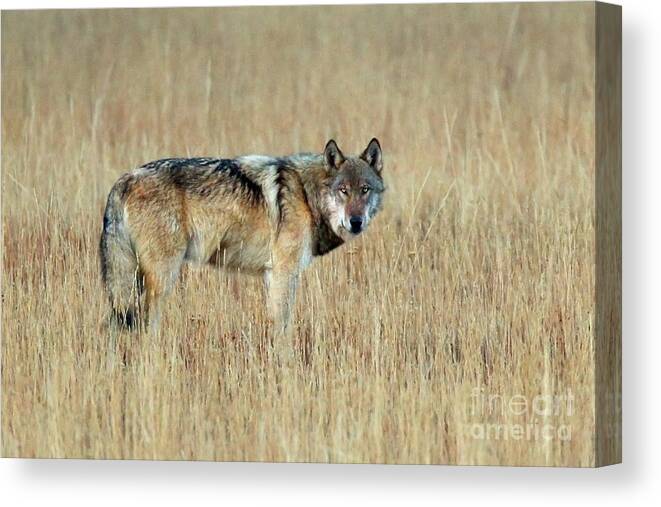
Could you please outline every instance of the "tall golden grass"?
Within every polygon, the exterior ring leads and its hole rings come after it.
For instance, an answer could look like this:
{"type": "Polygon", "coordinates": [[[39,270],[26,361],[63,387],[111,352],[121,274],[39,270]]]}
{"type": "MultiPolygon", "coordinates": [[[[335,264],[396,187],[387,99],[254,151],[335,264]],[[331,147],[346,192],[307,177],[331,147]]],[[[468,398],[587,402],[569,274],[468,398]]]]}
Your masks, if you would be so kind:
{"type": "Polygon", "coordinates": [[[3,226],[2,333],[2,452],[3,456],[342,462],[563,465],[594,465],[594,61],[593,4],[572,4],[402,6],[8,12],[2,13],[2,202],[3,226]],[[283,154],[321,149],[331,136],[349,153],[361,149],[373,135],[383,142],[387,187],[384,210],[367,235],[319,260],[305,273],[297,307],[292,366],[273,362],[263,347],[268,334],[260,280],[213,270],[187,270],[165,312],[162,335],[123,337],[115,344],[99,329],[107,310],[99,273],[97,249],[106,194],[118,176],[145,161],[172,156],[231,156],[247,153],[283,154]],[[529,425],[564,424],[571,428],[571,439],[479,439],[472,434],[474,390],[503,398],[572,393],[575,406],[555,417],[500,408],[479,413],[480,422],[529,425]]]}

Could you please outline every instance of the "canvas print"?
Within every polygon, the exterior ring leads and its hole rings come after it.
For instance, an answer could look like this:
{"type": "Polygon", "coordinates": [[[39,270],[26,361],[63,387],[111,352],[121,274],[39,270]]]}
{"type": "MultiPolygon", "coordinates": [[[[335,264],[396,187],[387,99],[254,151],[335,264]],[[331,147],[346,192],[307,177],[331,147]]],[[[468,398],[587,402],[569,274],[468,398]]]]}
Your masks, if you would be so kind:
{"type": "Polygon", "coordinates": [[[616,6],[590,2],[2,11],[2,236],[1,447],[2,457],[594,467],[621,461],[621,9],[616,6]]]}

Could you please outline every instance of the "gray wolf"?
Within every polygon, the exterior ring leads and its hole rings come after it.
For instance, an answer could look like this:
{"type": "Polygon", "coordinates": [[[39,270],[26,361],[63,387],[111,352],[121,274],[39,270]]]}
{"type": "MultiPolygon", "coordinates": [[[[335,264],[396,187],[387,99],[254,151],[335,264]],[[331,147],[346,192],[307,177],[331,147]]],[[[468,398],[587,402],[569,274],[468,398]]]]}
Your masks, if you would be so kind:
{"type": "Polygon", "coordinates": [[[269,313],[278,333],[288,333],[298,279],[314,257],[326,254],[364,231],[380,209],[384,192],[382,151],[378,139],[372,139],[360,156],[345,156],[333,139],[328,142],[322,154],[303,153],[282,157],[251,155],[231,159],[213,158],[170,158],[147,163],[119,178],[110,191],[105,209],[100,246],[101,272],[112,310],[111,322],[123,328],[157,330],[163,299],[171,292],[184,262],[220,267],[263,276],[266,288],[269,313]]]}

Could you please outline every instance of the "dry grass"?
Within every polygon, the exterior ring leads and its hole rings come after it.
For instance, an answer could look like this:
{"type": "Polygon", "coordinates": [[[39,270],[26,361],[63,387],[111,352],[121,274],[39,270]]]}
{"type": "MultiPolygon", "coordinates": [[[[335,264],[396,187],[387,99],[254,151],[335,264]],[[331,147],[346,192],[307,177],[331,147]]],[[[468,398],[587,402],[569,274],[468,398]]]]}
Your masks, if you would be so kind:
{"type": "MultiPolygon", "coordinates": [[[[287,8],[13,12],[2,14],[2,194],[3,230],[2,341],[2,452],[3,456],[416,463],[593,465],[594,461],[593,309],[594,273],[594,34],[591,5],[532,5],[287,8]],[[263,351],[266,332],[259,280],[212,270],[187,271],[166,312],[162,337],[135,337],[113,345],[99,329],[106,307],[99,276],[97,246],[106,194],[117,176],[140,163],[167,156],[318,151],[332,135],[346,151],[358,151],[375,135],[385,148],[387,189],[385,210],[365,237],[314,263],[304,278],[297,311],[294,366],[282,368],[263,351]],[[551,421],[571,425],[570,441],[475,440],[469,433],[471,393],[475,387],[503,396],[574,393],[575,409],[551,421]]],[[[485,417],[494,423],[544,423],[536,415],[494,412],[485,417]]]]}

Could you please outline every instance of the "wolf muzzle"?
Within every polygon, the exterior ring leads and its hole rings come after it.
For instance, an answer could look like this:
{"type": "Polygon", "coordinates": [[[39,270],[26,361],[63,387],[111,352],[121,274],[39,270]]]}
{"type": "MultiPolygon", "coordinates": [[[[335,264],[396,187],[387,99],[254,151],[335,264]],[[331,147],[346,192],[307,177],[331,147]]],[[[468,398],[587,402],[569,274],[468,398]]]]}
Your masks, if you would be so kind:
{"type": "Polygon", "coordinates": [[[352,216],[349,220],[351,232],[354,234],[357,234],[361,232],[363,227],[363,222],[364,224],[363,218],[359,216],[352,216]]]}

